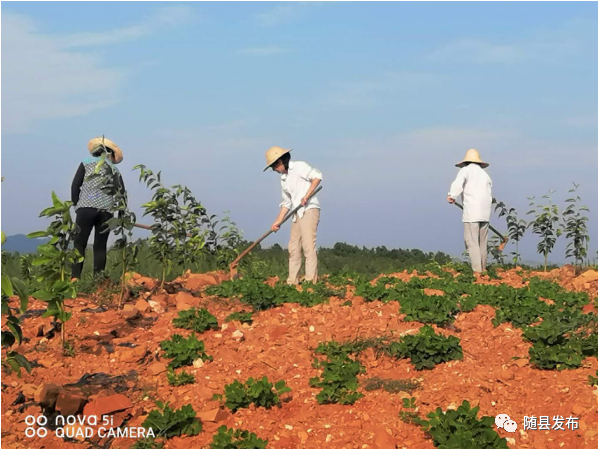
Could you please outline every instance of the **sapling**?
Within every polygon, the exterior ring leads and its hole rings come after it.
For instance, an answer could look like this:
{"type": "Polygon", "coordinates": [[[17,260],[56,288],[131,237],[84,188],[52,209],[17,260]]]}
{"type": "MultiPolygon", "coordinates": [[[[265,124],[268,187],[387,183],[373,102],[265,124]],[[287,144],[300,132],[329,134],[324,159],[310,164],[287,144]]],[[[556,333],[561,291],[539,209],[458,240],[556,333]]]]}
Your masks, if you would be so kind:
{"type": "Polygon", "coordinates": [[[70,210],[72,205],[70,201],[61,202],[54,192],[52,193],[53,205],[40,213],[40,217],[54,217],[46,231],[40,231],[29,234],[28,238],[50,237],[50,241],[38,247],[39,256],[35,258],[32,265],[40,267],[36,280],[41,283],[42,288],[34,292],[32,296],[47,303],[47,309],[42,317],[53,317],[61,322],[61,339],[64,346],[66,340],[65,324],[73,315],[65,310],[65,298],[76,299],[77,291],[76,285],[70,280],[69,272],[73,264],[81,262],[83,259],[79,252],[70,246],[78,231],[78,227],[71,218],[70,210]]]}
{"type": "MultiPolygon", "coordinates": [[[[589,209],[585,206],[579,204],[581,200],[579,196],[575,196],[566,200],[567,203],[570,203],[564,211],[563,216],[565,237],[571,241],[567,244],[566,251],[566,258],[573,258],[577,273],[580,272],[584,261],[588,255],[588,244],[590,240],[587,225],[589,218],[583,213],[588,213],[589,209]]],[[[573,183],[574,187],[568,193],[575,193],[580,185],[573,183]]]]}
{"type": "Polygon", "coordinates": [[[526,214],[535,214],[535,219],[528,224],[528,228],[531,227],[533,233],[539,235],[541,239],[537,246],[538,253],[544,255],[544,271],[547,271],[547,266],[548,256],[551,252],[557,240],[562,234],[562,229],[558,226],[559,220],[559,214],[557,205],[553,204],[550,195],[555,192],[549,189],[549,193],[541,198],[548,200],[546,204],[535,204],[535,197],[529,197],[530,202],[529,205],[534,208],[526,214]]]}
{"type": "Polygon", "coordinates": [[[506,219],[509,239],[510,240],[515,242],[515,251],[511,253],[513,256],[513,261],[516,267],[521,258],[518,246],[527,228],[527,224],[525,220],[518,218],[516,208],[507,208],[504,202],[500,202],[496,202],[495,211],[499,211],[499,217],[506,215],[506,219]]]}

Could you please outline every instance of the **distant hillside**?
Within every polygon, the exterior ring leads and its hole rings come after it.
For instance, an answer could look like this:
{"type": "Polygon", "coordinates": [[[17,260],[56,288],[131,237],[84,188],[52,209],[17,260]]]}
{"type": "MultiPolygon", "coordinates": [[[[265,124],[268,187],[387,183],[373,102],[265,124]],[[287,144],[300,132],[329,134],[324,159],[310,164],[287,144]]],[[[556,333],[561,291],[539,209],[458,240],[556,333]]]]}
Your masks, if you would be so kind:
{"type": "Polygon", "coordinates": [[[26,235],[20,234],[16,235],[8,236],[6,242],[2,246],[2,251],[13,252],[18,252],[22,254],[31,253],[35,253],[38,246],[48,242],[49,238],[29,239],[26,235]]]}

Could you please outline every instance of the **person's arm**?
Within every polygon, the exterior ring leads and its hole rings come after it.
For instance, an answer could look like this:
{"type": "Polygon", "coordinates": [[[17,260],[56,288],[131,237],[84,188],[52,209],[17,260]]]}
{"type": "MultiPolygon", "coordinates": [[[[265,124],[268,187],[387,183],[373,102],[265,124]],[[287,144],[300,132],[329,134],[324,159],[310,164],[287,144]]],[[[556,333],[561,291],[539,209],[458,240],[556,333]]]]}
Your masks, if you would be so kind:
{"type": "Polygon", "coordinates": [[[80,194],[80,190],[84,180],[85,176],[85,168],[83,162],[79,166],[77,171],[73,179],[71,189],[71,199],[72,203],[76,206],[79,200],[80,194]]]}
{"type": "Polygon", "coordinates": [[[466,179],[466,167],[462,167],[459,171],[456,178],[451,185],[448,195],[447,200],[450,203],[454,203],[457,198],[463,193],[464,186],[466,179]]]}
{"type": "Polygon", "coordinates": [[[302,207],[306,205],[310,196],[316,189],[322,180],[322,174],[319,170],[312,167],[306,164],[306,168],[305,173],[301,176],[307,180],[311,182],[310,186],[304,197],[302,198],[301,203],[302,207]]]}
{"type": "Polygon", "coordinates": [[[290,195],[283,190],[282,191],[282,201],[280,205],[280,211],[276,219],[272,225],[271,228],[272,231],[277,232],[280,228],[281,222],[289,211],[290,211],[292,204],[290,195]]]}

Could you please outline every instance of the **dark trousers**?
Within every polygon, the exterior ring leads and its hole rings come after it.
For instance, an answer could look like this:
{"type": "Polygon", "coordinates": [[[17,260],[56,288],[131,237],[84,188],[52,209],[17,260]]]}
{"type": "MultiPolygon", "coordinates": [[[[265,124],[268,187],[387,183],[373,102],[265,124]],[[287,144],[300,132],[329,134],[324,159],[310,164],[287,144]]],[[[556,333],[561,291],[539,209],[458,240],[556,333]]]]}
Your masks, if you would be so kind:
{"type": "MultiPolygon", "coordinates": [[[[94,208],[82,208],[77,210],[76,215],[76,223],[80,229],[79,233],[75,239],[74,246],[84,258],[89,237],[93,228],[95,228],[93,252],[94,254],[94,274],[97,274],[105,269],[106,263],[107,245],[109,233],[106,222],[113,217],[112,213],[94,208]]],[[[72,278],[80,278],[84,261],[80,263],[74,264],[72,270],[72,278]]]]}

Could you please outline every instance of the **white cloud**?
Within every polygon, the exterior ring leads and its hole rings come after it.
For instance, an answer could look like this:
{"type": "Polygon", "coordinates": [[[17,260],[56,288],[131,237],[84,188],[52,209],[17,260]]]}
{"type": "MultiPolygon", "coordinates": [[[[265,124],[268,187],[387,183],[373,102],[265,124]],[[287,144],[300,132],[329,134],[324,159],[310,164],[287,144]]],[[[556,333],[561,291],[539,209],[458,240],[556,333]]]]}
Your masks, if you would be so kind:
{"type": "MultiPolygon", "coordinates": [[[[169,8],[161,11],[140,24],[119,29],[114,29],[101,33],[65,34],[59,36],[42,32],[30,17],[13,13],[2,13],[2,83],[2,132],[7,133],[26,132],[36,120],[66,118],[84,115],[96,110],[117,104],[121,99],[121,91],[127,77],[127,69],[120,67],[110,67],[98,53],[79,51],[75,48],[112,44],[142,37],[158,30],[160,26],[168,26],[186,19],[185,8],[169,8]]],[[[99,22],[96,27],[101,28],[99,22]]]]}
{"type": "Polygon", "coordinates": [[[263,47],[253,47],[242,49],[239,52],[242,54],[250,55],[265,56],[274,55],[289,52],[285,49],[277,46],[265,46],[263,47]]]}
{"type": "Polygon", "coordinates": [[[255,15],[255,19],[263,26],[275,26],[287,23],[301,17],[306,14],[315,7],[319,6],[319,2],[286,2],[266,11],[255,15]]]}

